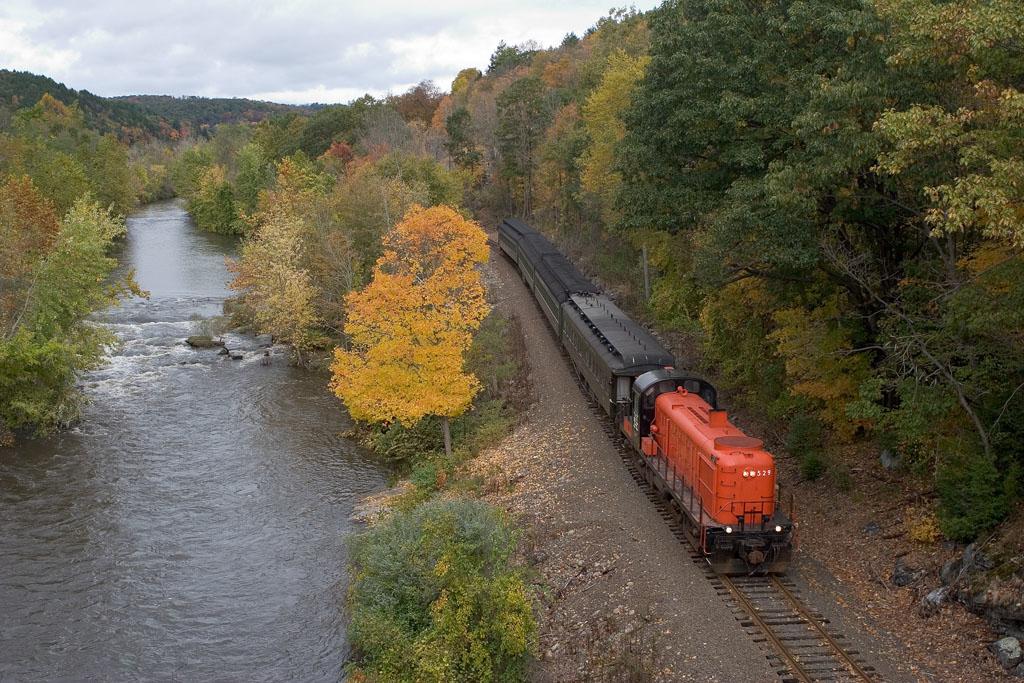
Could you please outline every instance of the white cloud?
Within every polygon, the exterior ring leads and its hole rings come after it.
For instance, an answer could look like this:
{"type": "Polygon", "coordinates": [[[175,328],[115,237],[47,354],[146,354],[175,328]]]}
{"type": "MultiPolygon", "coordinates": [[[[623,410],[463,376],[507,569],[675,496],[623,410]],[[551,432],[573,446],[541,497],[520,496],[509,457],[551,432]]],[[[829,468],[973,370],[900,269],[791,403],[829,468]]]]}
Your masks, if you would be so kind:
{"type": "Polygon", "coordinates": [[[388,94],[387,91],[377,90],[361,90],[357,88],[331,88],[319,83],[317,86],[300,90],[283,90],[251,93],[247,96],[253,99],[291,104],[325,103],[348,102],[368,94],[378,98],[388,94]]]}
{"type": "Polygon", "coordinates": [[[33,44],[26,36],[28,25],[24,22],[0,18],[0,64],[12,69],[42,73],[59,77],[70,73],[72,66],[80,59],[80,54],[77,50],[55,48],[33,44]]]}
{"type": "MultiPolygon", "coordinates": [[[[457,0],[439,3],[392,0],[356,0],[344,3],[327,0],[209,0],[201,4],[184,0],[137,1],[131,4],[116,0],[4,0],[0,8],[0,67],[23,69],[52,76],[73,87],[107,95],[142,93],[241,96],[292,102],[349,100],[368,92],[375,95],[403,91],[410,84],[432,78],[445,89],[459,69],[474,66],[483,69],[500,39],[513,44],[532,39],[543,45],[557,44],[568,31],[582,32],[607,12],[608,0],[503,0],[488,2],[457,0]]],[[[639,2],[640,10],[655,6],[656,0],[639,2]]]]}

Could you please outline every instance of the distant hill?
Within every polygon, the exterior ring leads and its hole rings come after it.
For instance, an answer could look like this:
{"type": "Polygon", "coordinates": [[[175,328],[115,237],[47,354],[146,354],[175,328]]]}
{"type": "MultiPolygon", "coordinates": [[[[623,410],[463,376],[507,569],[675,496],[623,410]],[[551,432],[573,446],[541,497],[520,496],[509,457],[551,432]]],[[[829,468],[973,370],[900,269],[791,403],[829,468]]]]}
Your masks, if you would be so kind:
{"type": "Polygon", "coordinates": [[[209,98],[194,96],[177,97],[164,95],[134,95],[111,98],[113,102],[132,104],[149,113],[170,122],[173,127],[177,128],[184,124],[196,131],[204,127],[211,127],[221,123],[256,122],[278,115],[291,113],[308,114],[315,110],[315,106],[297,106],[239,98],[209,98]]]}
{"type": "Polygon", "coordinates": [[[0,69],[0,110],[13,111],[20,108],[33,105],[46,93],[66,104],[77,103],[84,115],[88,126],[103,133],[111,133],[128,142],[150,138],[174,138],[211,128],[221,123],[256,122],[275,116],[289,113],[310,114],[323,105],[296,106],[238,98],[208,98],[195,96],[177,97],[162,95],[138,95],[114,97],[103,97],[84,90],[74,90],[48,77],[27,72],[0,69]]]}
{"type": "Polygon", "coordinates": [[[0,107],[13,111],[20,108],[33,105],[46,93],[66,104],[77,103],[90,127],[104,133],[112,133],[123,139],[130,140],[161,136],[162,128],[160,120],[131,102],[101,97],[86,90],[76,91],[48,77],[31,73],[0,69],[0,107]]]}

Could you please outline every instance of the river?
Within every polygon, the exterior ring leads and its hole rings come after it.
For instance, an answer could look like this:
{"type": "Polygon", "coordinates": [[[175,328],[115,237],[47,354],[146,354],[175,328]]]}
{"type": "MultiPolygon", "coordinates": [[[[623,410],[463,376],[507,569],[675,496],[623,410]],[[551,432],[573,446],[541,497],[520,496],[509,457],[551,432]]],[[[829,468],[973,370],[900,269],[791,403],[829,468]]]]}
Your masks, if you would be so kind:
{"type": "Polygon", "coordinates": [[[122,340],[106,367],[81,378],[88,403],[79,426],[52,438],[23,441],[0,455],[0,680],[338,680],[348,649],[344,632],[345,542],[352,506],[361,496],[384,487],[385,475],[365,453],[339,435],[349,426],[337,400],[326,391],[324,377],[289,367],[283,348],[274,348],[271,365],[263,365],[260,339],[227,334],[227,346],[244,351],[242,361],[188,348],[182,340],[220,312],[230,276],[223,261],[236,250],[234,239],[198,232],[178,202],[162,202],[145,207],[130,217],[121,260],[152,298],[133,299],[94,317],[122,340]]]}

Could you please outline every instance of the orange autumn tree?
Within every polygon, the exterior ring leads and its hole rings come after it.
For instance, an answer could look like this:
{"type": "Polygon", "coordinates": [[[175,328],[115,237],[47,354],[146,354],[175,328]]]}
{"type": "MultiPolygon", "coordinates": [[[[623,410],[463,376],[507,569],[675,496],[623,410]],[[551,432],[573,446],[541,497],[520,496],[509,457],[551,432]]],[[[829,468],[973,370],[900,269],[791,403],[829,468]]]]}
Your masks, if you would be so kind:
{"type": "Polygon", "coordinates": [[[477,378],[464,370],[464,357],[478,328],[489,310],[479,268],[488,258],[487,236],[479,225],[446,206],[424,208],[415,204],[384,238],[384,252],[375,265],[372,281],[362,290],[352,292],[345,298],[348,314],[344,330],[349,340],[349,349],[336,348],[332,371],[331,390],[344,402],[353,418],[369,422],[384,423],[398,422],[409,427],[430,414],[441,418],[445,452],[451,454],[450,418],[463,414],[480,388],[477,378]]]}

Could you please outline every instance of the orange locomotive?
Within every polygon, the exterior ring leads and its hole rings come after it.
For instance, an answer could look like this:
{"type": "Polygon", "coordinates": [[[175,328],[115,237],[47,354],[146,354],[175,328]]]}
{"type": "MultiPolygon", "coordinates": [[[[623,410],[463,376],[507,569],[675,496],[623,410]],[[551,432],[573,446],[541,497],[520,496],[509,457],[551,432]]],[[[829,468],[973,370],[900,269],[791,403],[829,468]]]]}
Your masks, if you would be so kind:
{"type": "Polygon", "coordinates": [[[663,394],[656,399],[656,415],[651,437],[647,437],[644,451],[660,451],[705,502],[704,506],[714,520],[722,524],[741,525],[748,521],[771,519],[775,505],[775,474],[773,457],[763,449],[762,441],[745,435],[728,421],[726,411],[712,409],[704,400],[680,387],[674,392],[663,394]]]}
{"type": "Polygon", "coordinates": [[[784,572],[791,557],[793,524],[777,505],[776,472],[773,456],[764,449],[761,440],[749,437],[729,422],[725,411],[717,409],[717,392],[707,381],[668,368],[646,372],[635,379],[632,412],[620,421],[620,428],[641,455],[645,478],[658,490],[677,513],[692,541],[718,573],[784,572]]]}

